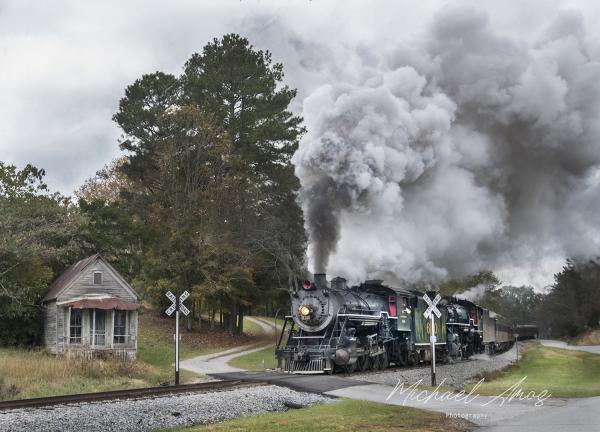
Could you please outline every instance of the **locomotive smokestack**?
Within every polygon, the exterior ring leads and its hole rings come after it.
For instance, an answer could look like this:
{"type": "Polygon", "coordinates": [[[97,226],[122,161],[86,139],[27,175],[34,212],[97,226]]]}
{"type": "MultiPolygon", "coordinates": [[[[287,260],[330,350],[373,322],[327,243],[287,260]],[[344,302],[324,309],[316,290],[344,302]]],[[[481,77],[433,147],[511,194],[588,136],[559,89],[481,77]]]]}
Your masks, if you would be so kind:
{"type": "Polygon", "coordinates": [[[314,276],[314,282],[318,289],[327,289],[326,273],[315,273],[314,276]]]}

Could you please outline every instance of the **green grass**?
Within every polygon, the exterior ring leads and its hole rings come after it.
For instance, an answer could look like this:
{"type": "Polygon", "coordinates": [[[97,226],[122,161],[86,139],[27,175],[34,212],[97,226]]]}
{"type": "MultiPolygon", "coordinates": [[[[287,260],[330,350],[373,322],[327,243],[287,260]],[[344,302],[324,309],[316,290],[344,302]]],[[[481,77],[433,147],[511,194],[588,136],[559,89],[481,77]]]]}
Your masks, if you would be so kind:
{"type": "Polygon", "coordinates": [[[473,430],[473,425],[465,420],[457,419],[447,419],[443,414],[413,408],[367,402],[342,399],[329,404],[319,404],[309,408],[244,417],[215,424],[198,426],[190,428],[182,428],[168,429],[173,431],[180,430],[200,432],[249,432],[253,431],[272,432],[287,431],[291,432],[324,431],[331,432],[370,431],[455,432],[473,430]]]}
{"type": "Polygon", "coordinates": [[[273,369],[276,367],[275,352],[274,346],[268,346],[270,347],[248,354],[232,359],[228,364],[231,366],[246,370],[257,371],[262,371],[268,369],[273,369]]]}
{"type": "Polygon", "coordinates": [[[283,320],[284,322],[283,316],[279,315],[276,321],[274,317],[263,316],[259,316],[256,318],[259,318],[265,321],[267,321],[273,324],[276,324],[280,326],[283,325],[283,320]]]}
{"type": "Polygon", "coordinates": [[[588,397],[600,395],[600,355],[554,348],[543,347],[536,344],[530,344],[525,349],[521,361],[500,372],[487,375],[484,384],[476,390],[483,395],[498,395],[526,376],[526,380],[520,386],[525,393],[532,391],[538,392],[546,390],[554,397],[588,397]]]}
{"type": "Polygon", "coordinates": [[[249,317],[244,317],[244,333],[256,336],[259,336],[264,334],[263,328],[259,325],[252,321],[247,318],[249,317]]]}

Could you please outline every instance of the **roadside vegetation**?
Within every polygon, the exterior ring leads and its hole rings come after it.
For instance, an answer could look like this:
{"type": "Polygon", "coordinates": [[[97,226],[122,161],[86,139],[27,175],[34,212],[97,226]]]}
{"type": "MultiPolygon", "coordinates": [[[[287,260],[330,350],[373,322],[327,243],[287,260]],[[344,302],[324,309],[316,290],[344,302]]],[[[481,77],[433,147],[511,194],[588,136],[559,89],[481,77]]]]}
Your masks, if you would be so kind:
{"type": "Polygon", "coordinates": [[[277,413],[271,413],[240,418],[215,424],[198,426],[189,428],[169,429],[172,430],[206,432],[243,432],[248,431],[277,432],[284,430],[292,432],[319,431],[335,432],[358,431],[387,431],[438,432],[458,432],[474,430],[474,425],[466,420],[458,419],[448,419],[442,414],[413,408],[344,399],[328,404],[320,404],[313,407],[277,413]]]}
{"type": "MultiPolygon", "coordinates": [[[[523,378],[527,377],[521,386],[525,394],[530,391],[538,393],[546,389],[554,397],[583,397],[600,396],[600,355],[583,352],[544,347],[536,344],[528,344],[524,350],[522,360],[502,371],[486,375],[484,384],[478,388],[478,393],[482,395],[499,395],[523,378]]],[[[467,390],[471,390],[472,385],[467,390]]]]}
{"type": "Polygon", "coordinates": [[[584,333],[579,336],[571,341],[569,342],[575,345],[585,346],[596,345],[600,345],[600,328],[595,330],[591,330],[584,333]]]}

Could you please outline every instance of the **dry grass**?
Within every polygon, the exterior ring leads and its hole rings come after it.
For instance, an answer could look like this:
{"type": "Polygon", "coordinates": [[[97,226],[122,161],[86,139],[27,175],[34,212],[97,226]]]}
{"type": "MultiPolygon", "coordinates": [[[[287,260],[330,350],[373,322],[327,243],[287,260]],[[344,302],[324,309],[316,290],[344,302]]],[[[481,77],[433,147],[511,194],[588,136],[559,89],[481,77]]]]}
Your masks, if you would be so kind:
{"type": "MultiPolygon", "coordinates": [[[[138,360],[134,362],[114,360],[101,360],[87,361],[54,356],[42,351],[0,348],[0,400],[68,394],[160,385],[174,381],[173,363],[174,359],[174,320],[166,318],[156,311],[143,307],[139,319],[138,360]]],[[[206,324],[202,329],[186,332],[181,329],[182,340],[180,346],[182,359],[188,358],[246,344],[259,343],[266,336],[252,337],[247,335],[241,336],[231,336],[225,330],[219,329],[210,330],[206,324]]],[[[196,381],[199,377],[192,372],[182,371],[182,382],[196,381]]]]}
{"type": "Polygon", "coordinates": [[[576,339],[575,343],[577,345],[583,346],[596,345],[600,345],[600,329],[595,329],[597,330],[592,330],[585,333],[576,339]]]}
{"type": "Polygon", "coordinates": [[[137,387],[147,385],[157,385],[160,378],[153,367],[141,362],[131,362],[115,360],[103,360],[85,361],[77,359],[58,358],[41,351],[17,350],[0,349],[0,400],[7,399],[34,397],[62,394],[99,391],[117,388],[137,387]]]}

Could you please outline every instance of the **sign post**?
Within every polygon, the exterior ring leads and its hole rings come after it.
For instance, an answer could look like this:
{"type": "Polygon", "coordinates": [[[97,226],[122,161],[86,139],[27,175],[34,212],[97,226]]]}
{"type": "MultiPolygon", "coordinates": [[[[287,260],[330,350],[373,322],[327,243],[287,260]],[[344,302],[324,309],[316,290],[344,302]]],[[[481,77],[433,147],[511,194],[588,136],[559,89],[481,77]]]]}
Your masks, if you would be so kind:
{"type": "Polygon", "coordinates": [[[430,332],[431,354],[431,385],[434,386],[436,385],[436,376],[435,353],[435,345],[436,341],[435,328],[435,320],[434,315],[440,318],[441,314],[436,305],[441,299],[440,293],[439,295],[438,293],[432,301],[427,294],[424,294],[423,299],[428,305],[428,307],[423,314],[424,314],[425,318],[430,318],[430,332]]]}
{"type": "Polygon", "coordinates": [[[190,311],[183,303],[189,296],[189,291],[184,291],[178,299],[172,292],[168,291],[166,294],[167,298],[172,301],[172,305],[165,311],[168,316],[170,316],[175,312],[176,327],[175,336],[175,385],[179,385],[179,316],[179,312],[183,313],[186,317],[190,311]]]}

